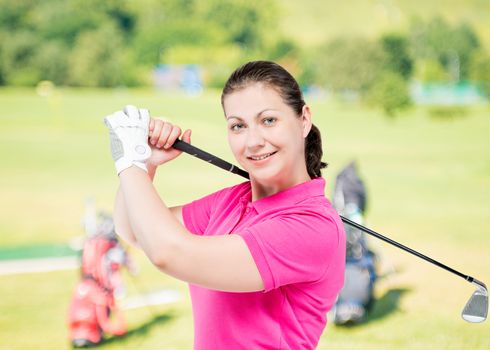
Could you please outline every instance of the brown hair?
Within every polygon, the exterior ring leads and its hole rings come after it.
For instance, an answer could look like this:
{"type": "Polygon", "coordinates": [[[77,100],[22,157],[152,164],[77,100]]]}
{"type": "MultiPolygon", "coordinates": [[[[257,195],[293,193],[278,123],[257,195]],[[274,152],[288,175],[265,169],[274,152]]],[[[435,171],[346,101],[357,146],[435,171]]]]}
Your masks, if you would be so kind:
{"type": "MultiPolygon", "coordinates": [[[[225,96],[237,90],[243,89],[251,83],[262,83],[276,90],[280,95],[284,102],[292,108],[298,116],[302,116],[302,110],[305,103],[299,86],[297,82],[291,74],[281,66],[276,63],[268,61],[251,61],[236,69],[230,76],[224,86],[221,97],[221,103],[224,108],[224,100],[225,96]]],[[[305,146],[305,155],[307,170],[310,178],[321,177],[321,169],[326,167],[328,164],[321,161],[323,153],[322,148],[320,130],[313,124],[306,139],[305,146]]]]}

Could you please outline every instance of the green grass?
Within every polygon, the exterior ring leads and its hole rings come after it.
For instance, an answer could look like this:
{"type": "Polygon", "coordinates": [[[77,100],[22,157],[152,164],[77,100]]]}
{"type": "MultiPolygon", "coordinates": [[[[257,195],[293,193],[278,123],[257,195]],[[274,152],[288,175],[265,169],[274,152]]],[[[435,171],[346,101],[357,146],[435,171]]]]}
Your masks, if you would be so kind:
{"type": "Polygon", "coordinates": [[[34,244],[30,245],[24,245],[14,246],[0,247],[0,262],[5,260],[20,259],[30,259],[52,257],[60,257],[77,256],[79,252],[78,250],[72,249],[69,245],[65,244],[34,244]]]}
{"type": "MultiPolygon", "coordinates": [[[[313,119],[322,132],[326,159],[330,164],[326,171],[327,195],[331,194],[335,174],[351,159],[357,159],[369,191],[368,222],[369,226],[457,269],[485,281],[490,282],[490,176],[489,107],[474,107],[466,117],[449,121],[431,120],[424,109],[414,109],[394,120],[389,120],[377,111],[354,105],[344,105],[331,101],[312,100],[313,119]]],[[[226,133],[217,92],[210,92],[198,98],[158,93],[150,90],[61,90],[49,99],[39,97],[31,90],[2,89],[0,93],[0,194],[0,248],[5,249],[26,245],[64,244],[84,233],[80,224],[86,198],[94,195],[100,208],[110,211],[117,184],[102,117],[128,103],[146,106],[156,115],[163,115],[185,128],[193,128],[193,143],[226,159],[233,160],[226,141],[226,133]]],[[[327,326],[318,349],[490,349],[489,324],[469,325],[458,316],[474,288],[462,280],[381,242],[370,240],[381,255],[383,270],[393,265],[397,273],[379,282],[376,291],[378,301],[368,324],[348,329],[327,326]]],[[[70,295],[78,277],[76,270],[30,275],[0,276],[0,349],[68,349],[65,319],[70,295]]],[[[126,338],[109,341],[102,349],[188,349],[192,347],[192,316],[185,284],[158,273],[139,252],[134,254],[142,270],[138,289],[175,288],[182,292],[183,300],[175,305],[156,307],[151,313],[145,309],[126,312],[131,332],[126,338]]],[[[243,179],[184,155],[159,170],[155,183],[168,205],[181,204],[225,186],[237,183],[243,179]]],[[[129,293],[134,295],[137,289],[128,278],[129,293]]]]}

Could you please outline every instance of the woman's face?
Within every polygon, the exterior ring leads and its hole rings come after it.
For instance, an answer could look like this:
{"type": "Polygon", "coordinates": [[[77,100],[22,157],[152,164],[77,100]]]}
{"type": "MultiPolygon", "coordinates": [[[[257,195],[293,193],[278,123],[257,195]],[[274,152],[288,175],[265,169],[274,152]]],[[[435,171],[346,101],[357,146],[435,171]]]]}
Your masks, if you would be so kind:
{"type": "Polygon", "coordinates": [[[242,167],[250,173],[251,177],[264,184],[280,181],[293,176],[306,169],[304,153],[304,145],[305,139],[311,127],[311,119],[308,107],[304,106],[302,117],[298,116],[292,108],[284,102],[277,91],[261,83],[252,83],[246,87],[225,96],[223,104],[228,128],[228,140],[233,154],[242,167]]]}

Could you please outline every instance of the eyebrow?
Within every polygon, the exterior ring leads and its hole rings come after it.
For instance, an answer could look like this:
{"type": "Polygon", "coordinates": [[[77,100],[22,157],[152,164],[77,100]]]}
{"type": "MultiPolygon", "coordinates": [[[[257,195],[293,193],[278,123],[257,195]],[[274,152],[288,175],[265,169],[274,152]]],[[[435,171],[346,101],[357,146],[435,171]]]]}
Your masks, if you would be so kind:
{"type": "MultiPolygon", "coordinates": [[[[263,113],[267,111],[278,111],[273,109],[267,108],[263,110],[256,114],[258,115],[255,116],[255,120],[256,119],[263,113]]],[[[230,116],[226,118],[228,120],[233,118],[243,120],[243,118],[236,116],[230,116]]]]}

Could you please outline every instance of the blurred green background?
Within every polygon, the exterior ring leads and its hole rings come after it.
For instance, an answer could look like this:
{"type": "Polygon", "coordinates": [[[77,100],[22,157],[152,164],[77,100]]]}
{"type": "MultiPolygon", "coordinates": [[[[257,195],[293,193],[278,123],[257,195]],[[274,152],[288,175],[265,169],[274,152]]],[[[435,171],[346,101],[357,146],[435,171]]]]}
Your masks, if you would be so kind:
{"type": "MultiPolygon", "coordinates": [[[[27,251],[65,245],[84,234],[81,222],[86,198],[95,197],[98,207],[110,212],[117,184],[102,117],[129,103],[149,108],[155,116],[164,116],[184,128],[193,129],[193,144],[233,162],[219,100],[220,88],[233,69],[250,59],[272,59],[287,67],[300,82],[323,138],[328,198],[332,195],[334,176],[349,161],[356,158],[368,190],[368,226],[480,280],[490,282],[490,156],[488,99],[490,92],[490,4],[486,1],[367,1],[343,2],[310,0],[298,1],[156,1],[0,1],[0,264],[8,258],[25,257],[27,251]],[[198,67],[200,89],[189,92],[184,85],[158,85],[157,67],[187,67],[198,67]]],[[[376,284],[377,302],[365,325],[344,329],[328,324],[318,349],[489,349],[489,323],[474,325],[463,322],[459,314],[474,288],[460,279],[381,242],[369,240],[381,257],[382,271],[394,272],[376,284]]],[[[0,276],[0,349],[67,349],[69,344],[65,320],[71,293],[79,277],[76,270],[0,276]]],[[[185,284],[158,273],[140,252],[131,251],[141,271],[136,281],[125,275],[129,295],[161,288],[177,289],[183,300],[173,304],[127,311],[130,334],[122,339],[110,339],[100,348],[185,349],[192,348],[192,316],[185,284]]],[[[184,155],[159,169],[155,183],[167,205],[182,204],[243,179],[184,155]]]]}

